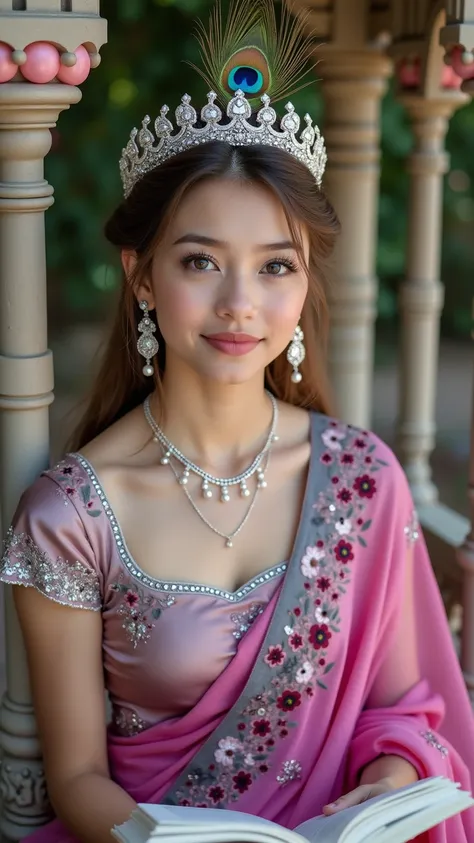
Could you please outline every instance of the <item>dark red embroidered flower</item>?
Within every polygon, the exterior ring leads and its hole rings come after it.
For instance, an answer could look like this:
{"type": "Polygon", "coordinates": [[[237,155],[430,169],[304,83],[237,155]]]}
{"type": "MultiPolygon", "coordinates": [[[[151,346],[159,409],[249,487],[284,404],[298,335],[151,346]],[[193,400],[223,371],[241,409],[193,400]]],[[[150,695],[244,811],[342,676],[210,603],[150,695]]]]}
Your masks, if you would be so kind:
{"type": "Polygon", "coordinates": [[[329,578],[325,577],[321,577],[317,579],[317,587],[323,592],[327,591],[329,589],[331,585],[331,581],[329,578]]]}
{"type": "Polygon", "coordinates": [[[76,492],[75,488],[71,487],[65,487],[65,491],[67,495],[71,497],[76,494],[76,492]]]}
{"type": "Polygon", "coordinates": [[[260,753],[264,752],[264,747],[265,746],[261,745],[257,747],[257,751],[260,753]]]}
{"type": "Polygon", "coordinates": [[[357,438],[354,442],[354,447],[358,448],[359,449],[364,449],[367,445],[366,441],[365,440],[361,438],[357,438]]]}
{"type": "Polygon", "coordinates": [[[345,573],[344,571],[340,571],[339,573],[339,577],[341,580],[345,579],[345,573]]]}
{"type": "Polygon", "coordinates": [[[271,732],[271,728],[270,721],[268,720],[263,719],[259,720],[253,721],[253,729],[252,733],[257,736],[264,737],[271,732]]]}
{"type": "Polygon", "coordinates": [[[368,456],[366,456],[364,462],[367,464],[371,464],[373,462],[372,457],[368,456]]]}
{"type": "Polygon", "coordinates": [[[339,499],[342,503],[346,504],[350,503],[353,497],[353,496],[352,492],[348,489],[347,488],[343,488],[338,491],[337,495],[338,501],[339,499]]]}
{"type": "Polygon", "coordinates": [[[305,581],[304,586],[305,590],[310,590],[311,586],[310,583],[306,582],[305,581]]]}
{"type": "Polygon", "coordinates": [[[125,601],[130,608],[132,608],[136,607],[139,602],[139,597],[137,593],[130,590],[126,593],[125,597],[125,601]]]}
{"type": "Polygon", "coordinates": [[[259,771],[262,773],[264,773],[268,772],[268,765],[264,764],[261,764],[259,767],[259,771]]]}
{"type": "Polygon", "coordinates": [[[337,545],[334,550],[336,558],[339,562],[346,562],[354,560],[354,555],[352,552],[352,544],[348,542],[343,539],[341,539],[337,545]]]}
{"type": "Polygon", "coordinates": [[[364,522],[362,518],[358,518],[357,520],[357,524],[358,526],[362,526],[364,522]]]}
{"type": "Polygon", "coordinates": [[[340,460],[341,464],[346,465],[352,465],[354,462],[354,458],[353,454],[345,452],[340,456],[340,460]]]}
{"type": "Polygon", "coordinates": [[[275,742],[276,741],[272,738],[270,738],[266,741],[266,745],[270,747],[274,746],[275,742]]]}
{"type": "Polygon", "coordinates": [[[303,646],[303,639],[301,635],[297,633],[293,633],[289,638],[289,644],[292,650],[296,651],[303,646]]]}
{"type": "Polygon", "coordinates": [[[301,610],[299,607],[295,607],[293,611],[295,617],[299,617],[301,614],[301,610]]]}
{"type": "Polygon", "coordinates": [[[208,769],[212,771],[215,769],[215,764],[210,764],[208,769]]]}
{"type": "Polygon", "coordinates": [[[325,648],[329,645],[329,641],[332,636],[327,624],[315,624],[310,628],[308,640],[313,646],[317,650],[325,648]]]}
{"type": "Polygon", "coordinates": [[[200,808],[208,808],[208,805],[205,803],[197,803],[195,807],[200,808]]]}
{"type": "Polygon", "coordinates": [[[318,540],[316,543],[316,547],[319,548],[325,547],[324,546],[324,542],[322,540],[318,540]]]}
{"type": "Polygon", "coordinates": [[[246,728],[246,724],[242,722],[240,723],[239,723],[237,727],[239,731],[244,731],[246,728]]]}
{"type": "Polygon", "coordinates": [[[216,804],[224,799],[225,793],[222,787],[218,785],[211,787],[208,791],[208,795],[212,800],[216,804]]]}
{"type": "Polygon", "coordinates": [[[292,711],[301,704],[301,695],[299,691],[293,690],[285,690],[280,697],[277,698],[277,706],[280,710],[285,711],[292,711]]]}
{"type": "Polygon", "coordinates": [[[326,662],[327,661],[323,658],[320,658],[318,662],[319,665],[321,666],[325,666],[326,662]]]}
{"type": "Polygon", "coordinates": [[[94,503],[93,501],[89,501],[86,506],[87,506],[88,509],[92,509],[94,507],[94,503]]]}
{"type": "Polygon", "coordinates": [[[282,727],[286,726],[286,719],[278,719],[277,724],[278,726],[282,727]]]}
{"type": "Polygon", "coordinates": [[[264,659],[265,663],[271,667],[275,667],[281,665],[285,661],[286,655],[284,651],[281,646],[278,645],[274,646],[270,646],[267,654],[264,659]]]}
{"type": "Polygon", "coordinates": [[[331,600],[335,602],[337,602],[338,601],[340,596],[338,592],[333,592],[331,596],[331,600]]]}
{"type": "Polygon", "coordinates": [[[288,730],[285,728],[284,728],[280,730],[280,737],[284,738],[285,737],[288,735],[288,730]]]}
{"type": "Polygon", "coordinates": [[[243,771],[239,771],[233,778],[234,784],[234,789],[239,791],[241,794],[247,791],[250,786],[252,782],[252,776],[247,772],[243,771]]]}
{"type": "Polygon", "coordinates": [[[305,692],[308,697],[312,697],[314,693],[312,688],[311,687],[307,687],[305,692]]]}
{"type": "Polygon", "coordinates": [[[331,478],[331,481],[333,485],[337,485],[339,482],[339,478],[336,476],[335,476],[331,478]]]}
{"type": "Polygon", "coordinates": [[[192,804],[191,803],[190,801],[186,799],[183,799],[179,801],[179,805],[183,807],[188,807],[192,804]]]}
{"type": "Polygon", "coordinates": [[[70,466],[66,466],[61,469],[61,474],[63,474],[65,476],[71,476],[73,473],[73,468],[70,466]]]}
{"type": "Polygon", "coordinates": [[[360,497],[371,499],[374,495],[376,491],[376,483],[374,478],[371,478],[367,473],[355,479],[353,487],[360,497]]]}
{"type": "Polygon", "coordinates": [[[321,599],[319,598],[314,601],[314,605],[318,606],[321,605],[321,599]]]}
{"type": "Polygon", "coordinates": [[[329,452],[326,452],[322,454],[321,458],[320,458],[322,463],[329,465],[333,462],[333,458],[329,452]]]}

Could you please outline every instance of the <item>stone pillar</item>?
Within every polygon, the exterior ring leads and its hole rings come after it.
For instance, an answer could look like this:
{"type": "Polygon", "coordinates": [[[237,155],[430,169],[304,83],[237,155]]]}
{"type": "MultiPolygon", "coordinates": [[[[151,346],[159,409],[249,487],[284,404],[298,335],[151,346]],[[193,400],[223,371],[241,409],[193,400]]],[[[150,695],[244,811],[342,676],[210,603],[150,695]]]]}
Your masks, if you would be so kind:
{"type": "Polygon", "coordinates": [[[437,500],[437,490],[431,479],[430,456],[435,444],[435,400],[438,363],[439,325],[443,302],[444,289],[439,277],[442,234],[442,203],[443,177],[448,167],[448,157],[443,147],[449,119],[455,109],[465,98],[457,92],[453,92],[452,98],[447,94],[436,99],[428,99],[420,95],[410,95],[399,97],[410,116],[414,137],[414,148],[408,162],[410,178],[410,195],[407,226],[407,254],[406,277],[400,292],[401,338],[398,437],[400,457],[409,480],[415,502],[419,505],[437,500]]]}
{"type": "MultiPolygon", "coordinates": [[[[43,163],[51,145],[50,128],[54,126],[61,111],[80,100],[81,94],[78,88],[59,84],[43,85],[18,84],[0,85],[0,289],[0,494],[3,524],[8,525],[21,492],[49,462],[48,408],[53,399],[53,373],[52,356],[47,347],[47,311],[44,212],[53,202],[53,189],[43,177],[43,163]]],[[[10,589],[6,589],[7,690],[0,711],[0,743],[4,757],[0,773],[0,789],[3,799],[3,814],[0,820],[1,839],[19,840],[48,818],[48,807],[21,635],[11,599],[10,589]]]]}
{"type": "MultiPolygon", "coordinates": [[[[47,346],[47,307],[44,212],[53,202],[53,188],[44,180],[44,159],[51,147],[51,133],[60,113],[82,98],[78,85],[100,61],[99,49],[106,41],[106,21],[100,17],[98,0],[33,0],[21,5],[11,0],[0,0],[0,185],[0,516],[4,531],[9,524],[21,492],[49,462],[49,435],[48,408],[53,399],[53,358],[47,346]]],[[[7,689],[0,707],[1,793],[0,838],[4,841],[19,841],[47,820],[50,815],[32,704],[23,643],[9,588],[5,588],[6,657],[7,689]]]]}
{"type": "Polygon", "coordinates": [[[342,231],[335,257],[335,269],[329,292],[331,315],[331,328],[329,350],[329,370],[339,415],[345,420],[366,428],[370,424],[373,369],[374,324],[376,313],[377,282],[375,275],[375,255],[378,209],[379,173],[380,101],[386,90],[386,82],[391,70],[391,61],[379,52],[361,49],[357,51],[329,49],[322,52],[317,71],[321,78],[325,109],[324,134],[328,151],[328,167],[324,185],[341,219],[342,231]]]}

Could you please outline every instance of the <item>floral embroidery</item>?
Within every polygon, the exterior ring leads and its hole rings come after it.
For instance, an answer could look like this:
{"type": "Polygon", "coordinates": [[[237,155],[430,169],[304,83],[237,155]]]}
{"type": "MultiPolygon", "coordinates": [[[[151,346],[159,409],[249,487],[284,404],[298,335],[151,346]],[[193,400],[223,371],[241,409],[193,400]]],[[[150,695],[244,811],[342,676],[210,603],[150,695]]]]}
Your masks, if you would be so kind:
{"type": "Polygon", "coordinates": [[[427,742],[429,744],[439,751],[444,758],[449,754],[447,747],[438,742],[435,734],[430,730],[424,732],[420,732],[421,735],[427,742]]]}
{"type": "MultiPolygon", "coordinates": [[[[321,435],[325,450],[320,458],[328,474],[328,485],[313,505],[314,540],[305,550],[300,562],[301,586],[285,623],[283,641],[272,641],[262,657],[269,670],[261,693],[252,698],[240,713],[235,736],[229,735],[220,740],[214,753],[214,763],[206,770],[194,770],[188,778],[185,788],[177,791],[174,797],[194,805],[198,802],[211,806],[223,806],[239,799],[239,795],[249,789],[257,778],[271,769],[273,751],[297,724],[292,718],[293,712],[300,712],[317,689],[326,690],[329,675],[335,664],[330,654],[340,630],[341,619],[340,612],[347,586],[350,582],[352,566],[358,563],[359,549],[367,547],[366,535],[372,523],[365,510],[378,492],[376,473],[387,463],[376,457],[376,447],[368,433],[332,422],[321,435]]],[[[286,760],[276,778],[283,786],[301,777],[302,769],[297,760],[286,760]]]]}
{"type": "Polygon", "coordinates": [[[114,706],[112,719],[114,730],[117,734],[127,737],[136,735],[149,728],[153,725],[151,722],[146,721],[139,717],[135,711],[124,707],[114,706]]]}
{"type": "Polygon", "coordinates": [[[135,650],[139,643],[147,642],[155,625],[152,620],[158,620],[161,615],[162,610],[176,604],[176,599],[170,595],[164,598],[158,598],[137,585],[124,582],[122,577],[122,581],[111,585],[111,590],[123,594],[123,598],[118,610],[123,619],[122,627],[135,650]]]}
{"type": "Polygon", "coordinates": [[[102,604],[99,580],[96,572],[78,560],[70,561],[58,556],[55,560],[37,546],[30,535],[23,532],[16,534],[11,526],[7,533],[4,548],[4,554],[1,562],[0,573],[1,579],[7,583],[34,587],[38,591],[58,603],[76,608],[82,608],[97,611],[101,609],[102,604]]]}
{"type": "Polygon", "coordinates": [[[80,466],[76,463],[71,461],[63,460],[53,469],[46,473],[59,484],[60,489],[58,491],[67,506],[70,501],[77,502],[85,511],[90,516],[95,518],[101,515],[103,510],[100,502],[97,498],[96,493],[88,479],[83,473],[80,466]]]}
{"type": "Polygon", "coordinates": [[[420,530],[417,512],[413,510],[410,521],[404,528],[404,532],[408,543],[412,545],[416,543],[420,536],[420,530]]]}
{"type": "Polygon", "coordinates": [[[240,613],[231,614],[231,621],[236,625],[237,629],[233,632],[233,636],[239,641],[249,629],[252,624],[256,619],[264,610],[264,604],[260,603],[252,603],[247,610],[240,613]]]}

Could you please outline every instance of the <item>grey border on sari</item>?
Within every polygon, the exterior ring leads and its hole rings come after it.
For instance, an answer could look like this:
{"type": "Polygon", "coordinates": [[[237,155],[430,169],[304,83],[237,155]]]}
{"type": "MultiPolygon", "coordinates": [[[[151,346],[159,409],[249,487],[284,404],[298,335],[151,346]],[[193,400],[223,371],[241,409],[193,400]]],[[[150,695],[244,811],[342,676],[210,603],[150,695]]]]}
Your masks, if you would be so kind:
{"type": "Polygon", "coordinates": [[[251,701],[259,698],[278,669],[265,664],[264,653],[274,641],[281,639],[281,631],[287,622],[289,608],[294,605],[296,592],[301,589],[302,576],[299,563],[309,541],[308,534],[311,527],[314,531],[313,506],[319,494],[327,488],[328,480],[327,470],[320,462],[321,449],[320,434],[328,427],[329,421],[328,417],[311,411],[310,416],[310,431],[311,453],[302,506],[301,515],[281,592],[261,648],[246,684],[241,694],[218,726],[201,747],[162,799],[162,803],[175,805],[180,801],[178,795],[189,781],[200,781],[203,771],[207,770],[215,761],[215,749],[219,741],[229,735],[238,734],[237,728],[239,720],[251,701]]]}

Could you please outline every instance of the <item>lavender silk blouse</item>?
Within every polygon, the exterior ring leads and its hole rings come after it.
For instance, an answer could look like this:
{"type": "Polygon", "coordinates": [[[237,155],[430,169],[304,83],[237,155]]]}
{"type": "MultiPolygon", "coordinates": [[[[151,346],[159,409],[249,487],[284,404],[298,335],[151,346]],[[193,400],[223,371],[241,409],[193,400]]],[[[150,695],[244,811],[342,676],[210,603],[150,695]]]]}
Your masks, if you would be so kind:
{"type": "Polygon", "coordinates": [[[79,454],[70,454],[51,470],[44,472],[22,496],[6,540],[5,552],[0,569],[0,579],[5,582],[33,587],[52,600],[71,607],[103,612],[103,655],[105,682],[112,706],[112,729],[122,735],[133,735],[164,719],[183,715],[193,707],[223,671],[234,655],[240,640],[281,585],[287,564],[280,564],[266,570],[233,593],[195,583],[157,581],[141,569],[130,555],[119,525],[103,489],[90,464],[79,454]]]}

